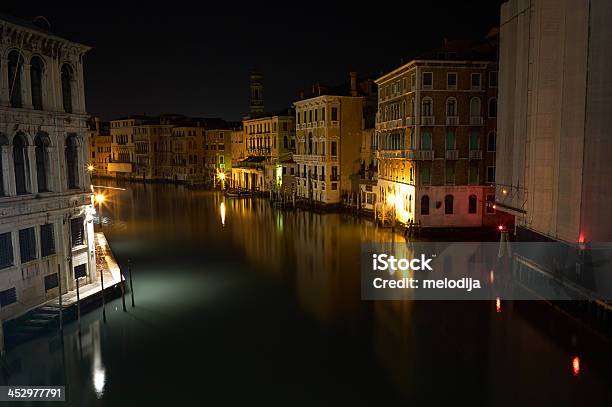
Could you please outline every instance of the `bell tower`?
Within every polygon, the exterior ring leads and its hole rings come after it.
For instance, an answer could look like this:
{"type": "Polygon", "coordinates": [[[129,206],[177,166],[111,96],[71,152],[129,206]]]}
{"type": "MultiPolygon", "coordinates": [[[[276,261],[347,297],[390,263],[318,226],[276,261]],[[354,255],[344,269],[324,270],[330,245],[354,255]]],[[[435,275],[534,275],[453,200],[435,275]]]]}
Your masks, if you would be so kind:
{"type": "Polygon", "coordinates": [[[263,76],[259,70],[253,70],[250,74],[250,106],[249,110],[250,116],[255,116],[264,113],[263,84],[263,76]]]}

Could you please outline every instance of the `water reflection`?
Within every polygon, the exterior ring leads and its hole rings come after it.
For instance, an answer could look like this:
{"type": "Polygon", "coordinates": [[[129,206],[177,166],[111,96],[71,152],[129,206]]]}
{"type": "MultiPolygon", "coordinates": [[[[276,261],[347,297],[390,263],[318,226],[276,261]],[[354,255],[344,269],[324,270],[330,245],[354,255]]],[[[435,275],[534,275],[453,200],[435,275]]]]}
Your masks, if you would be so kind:
{"type": "MultiPolygon", "coordinates": [[[[121,264],[131,258],[135,278],[137,307],[124,314],[118,301],[109,304],[108,324],[102,324],[100,312],[92,312],[83,316],[80,339],[75,326],[68,327],[63,348],[56,336],[30,343],[9,353],[7,380],[13,384],[67,383],[72,405],[191,405],[195,402],[216,405],[245,405],[254,399],[271,405],[314,404],[368,405],[457,403],[466,400],[475,405],[506,404],[610,404],[610,349],[546,306],[506,301],[495,302],[373,301],[361,301],[359,260],[362,241],[375,241],[391,245],[404,241],[403,236],[348,215],[276,210],[264,199],[228,199],[220,194],[170,185],[127,185],[128,191],[112,191],[105,202],[104,215],[112,219],[105,232],[121,264]],[[588,371],[579,369],[588,360],[588,371]]],[[[410,257],[412,247],[407,243],[405,257],[410,257]]]]}

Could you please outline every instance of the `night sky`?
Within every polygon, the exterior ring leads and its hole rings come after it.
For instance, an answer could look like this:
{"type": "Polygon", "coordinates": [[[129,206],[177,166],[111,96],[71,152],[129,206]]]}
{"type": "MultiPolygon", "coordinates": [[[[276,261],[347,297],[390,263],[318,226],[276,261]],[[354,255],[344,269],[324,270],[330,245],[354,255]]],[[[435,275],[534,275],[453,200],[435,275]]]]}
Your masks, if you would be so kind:
{"type": "Polygon", "coordinates": [[[399,65],[401,58],[407,59],[429,49],[441,46],[444,38],[461,39],[478,39],[499,22],[500,0],[439,2],[431,0],[423,2],[404,2],[404,8],[375,2],[366,7],[355,1],[352,6],[313,3],[304,8],[247,8],[236,2],[227,2],[227,8],[220,6],[201,8],[178,7],[114,8],[39,8],[1,7],[0,11],[22,17],[44,15],[51,22],[53,32],[93,47],[85,58],[85,72],[87,107],[89,113],[99,115],[105,120],[128,114],[182,113],[190,116],[221,117],[230,120],[239,120],[248,112],[249,72],[256,65],[264,74],[266,110],[278,110],[290,106],[302,89],[308,89],[315,82],[332,85],[348,80],[348,71],[355,70],[361,76],[385,72],[399,65]]]}

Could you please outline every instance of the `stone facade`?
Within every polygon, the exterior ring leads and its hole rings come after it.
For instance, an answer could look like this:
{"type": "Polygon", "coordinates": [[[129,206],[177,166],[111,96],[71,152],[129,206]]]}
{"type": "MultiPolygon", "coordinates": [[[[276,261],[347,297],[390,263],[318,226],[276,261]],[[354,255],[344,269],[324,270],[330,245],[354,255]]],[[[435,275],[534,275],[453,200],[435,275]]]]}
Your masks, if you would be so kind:
{"type": "Polygon", "coordinates": [[[376,126],[378,169],[378,208],[381,213],[386,213],[403,223],[420,221],[424,227],[477,227],[493,225],[499,220],[492,206],[495,177],[495,150],[497,106],[497,67],[495,63],[495,48],[488,46],[496,40],[494,32],[487,43],[446,42],[444,46],[407,63],[376,80],[379,87],[379,106],[376,126]]]}
{"type": "Polygon", "coordinates": [[[2,177],[0,184],[0,318],[4,320],[16,316],[41,303],[58,296],[60,286],[64,292],[75,288],[75,275],[83,275],[86,283],[96,280],[90,181],[87,169],[88,131],[83,80],[83,56],[90,48],[62,38],[26,22],[0,20],[0,140],[2,177]]]}

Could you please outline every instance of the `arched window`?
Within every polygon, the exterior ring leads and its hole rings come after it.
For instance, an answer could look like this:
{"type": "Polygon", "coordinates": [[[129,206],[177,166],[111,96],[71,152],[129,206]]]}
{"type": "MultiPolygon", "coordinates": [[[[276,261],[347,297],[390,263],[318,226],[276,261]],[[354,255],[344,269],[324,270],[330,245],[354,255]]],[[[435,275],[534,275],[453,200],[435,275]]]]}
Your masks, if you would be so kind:
{"type": "Polygon", "coordinates": [[[446,104],[446,108],[447,106],[446,112],[447,116],[452,117],[457,116],[457,102],[455,98],[451,97],[447,99],[446,104]]]}
{"type": "Polygon", "coordinates": [[[9,84],[10,106],[16,108],[21,108],[23,103],[22,98],[22,83],[23,63],[23,59],[21,55],[18,51],[11,51],[8,56],[8,76],[9,84]]]}
{"type": "Polygon", "coordinates": [[[288,141],[288,137],[285,135],[283,139],[283,144],[285,149],[288,149],[289,147],[288,141]]]}
{"type": "MultiPolygon", "coordinates": [[[[3,168],[3,158],[2,149],[6,147],[3,146],[8,146],[8,139],[2,134],[0,134],[0,169],[3,168]]],[[[0,173],[0,196],[5,196],[6,192],[4,182],[4,174],[1,170],[0,173]]]]}
{"type": "Polygon", "coordinates": [[[497,114],[497,100],[496,98],[492,98],[489,100],[488,111],[488,117],[492,118],[496,118],[497,114]]]}
{"type": "Polygon", "coordinates": [[[477,212],[477,199],[476,195],[473,195],[473,194],[469,196],[468,201],[468,213],[471,214],[476,214],[477,212]]]}
{"type": "Polygon", "coordinates": [[[28,167],[27,144],[25,137],[18,133],[13,140],[13,158],[15,178],[16,192],[18,194],[28,194],[28,167]]]}
{"type": "Polygon", "coordinates": [[[422,108],[421,115],[424,116],[432,116],[433,114],[433,102],[431,98],[429,97],[424,97],[422,103],[422,108]]]}
{"type": "Polygon", "coordinates": [[[476,97],[475,97],[470,100],[470,116],[472,117],[476,117],[481,116],[481,102],[480,98],[476,97]]]}
{"type": "Polygon", "coordinates": [[[78,144],[77,140],[75,136],[70,136],[66,139],[65,152],[67,183],[68,189],[74,189],[78,188],[78,184],[79,176],[78,172],[79,167],[78,162],[78,144]]]}
{"type": "Polygon", "coordinates": [[[48,187],[47,177],[48,169],[48,163],[46,147],[48,146],[48,139],[46,136],[38,135],[35,140],[35,152],[36,164],[37,186],[38,192],[46,192],[49,190],[48,187]]]}
{"type": "Polygon", "coordinates": [[[421,215],[429,215],[429,212],[430,200],[428,195],[423,195],[421,198],[421,204],[420,211],[421,215]]]}
{"type": "Polygon", "coordinates": [[[43,63],[40,57],[35,56],[31,59],[30,66],[30,77],[31,87],[32,105],[35,110],[43,110],[43,63]]]}
{"type": "Polygon", "coordinates": [[[410,99],[410,106],[409,104],[410,111],[410,115],[415,116],[416,116],[416,106],[414,102],[414,97],[410,99]]]}
{"type": "Polygon", "coordinates": [[[446,195],[445,198],[444,202],[445,208],[445,214],[453,214],[453,207],[454,199],[453,195],[446,195]]]}
{"type": "Polygon", "coordinates": [[[63,64],[61,71],[61,80],[62,96],[64,111],[68,113],[72,113],[73,109],[72,100],[73,88],[72,90],[73,75],[74,77],[72,68],[68,64],[63,64]]]}

